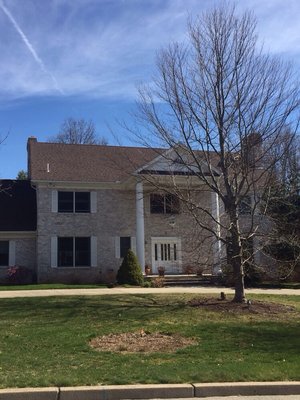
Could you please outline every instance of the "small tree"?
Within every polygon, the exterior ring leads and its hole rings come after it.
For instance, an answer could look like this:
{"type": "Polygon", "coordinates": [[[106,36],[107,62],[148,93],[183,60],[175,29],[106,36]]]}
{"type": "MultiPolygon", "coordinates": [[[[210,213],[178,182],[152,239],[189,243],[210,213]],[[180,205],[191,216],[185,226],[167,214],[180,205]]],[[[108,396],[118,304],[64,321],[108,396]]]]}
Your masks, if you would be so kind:
{"type": "Polygon", "coordinates": [[[95,144],[107,145],[107,142],[105,138],[98,138],[96,132],[95,126],[92,121],[88,121],[81,119],[67,118],[62,124],[59,133],[55,136],[49,139],[52,142],[70,144],[88,144],[97,145],[95,144]]]}
{"type": "Polygon", "coordinates": [[[17,175],[16,179],[19,180],[26,180],[28,179],[28,175],[26,171],[22,170],[20,170],[17,175]]]}
{"type": "Polygon", "coordinates": [[[143,281],[143,277],[140,265],[139,265],[137,257],[131,249],[129,249],[118,271],[117,276],[117,281],[119,284],[142,285],[143,281]]]}

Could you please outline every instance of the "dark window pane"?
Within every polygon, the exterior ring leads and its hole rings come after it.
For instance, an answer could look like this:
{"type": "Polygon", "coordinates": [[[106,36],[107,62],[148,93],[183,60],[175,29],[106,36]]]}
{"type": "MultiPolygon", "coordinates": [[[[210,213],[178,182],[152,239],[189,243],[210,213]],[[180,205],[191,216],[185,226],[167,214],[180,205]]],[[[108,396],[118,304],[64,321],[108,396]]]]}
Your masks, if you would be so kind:
{"type": "Polygon", "coordinates": [[[179,213],[179,201],[178,197],[172,194],[168,194],[165,196],[166,206],[166,213],[176,214],[179,213]]]}
{"type": "Polygon", "coordinates": [[[0,241],[0,266],[8,266],[9,262],[9,241],[0,241]]]}
{"type": "Polygon", "coordinates": [[[73,260],[73,238],[71,237],[61,237],[59,238],[58,239],[58,266],[61,267],[71,267],[74,265],[73,260]]]}
{"type": "Polygon", "coordinates": [[[80,213],[89,213],[90,211],[90,193],[88,192],[75,192],[75,212],[80,213]]]}
{"type": "Polygon", "coordinates": [[[91,262],[91,253],[90,238],[88,237],[79,237],[75,238],[75,266],[90,266],[91,262]]]}
{"type": "Polygon", "coordinates": [[[129,237],[120,237],[120,257],[123,258],[124,258],[128,251],[131,247],[131,238],[129,237]]]}
{"type": "Polygon", "coordinates": [[[153,213],[163,213],[165,212],[164,207],[164,195],[156,194],[151,194],[150,197],[150,212],[153,213]]]}
{"type": "Polygon", "coordinates": [[[58,212],[73,212],[73,192],[58,192],[58,212]]]}
{"type": "Polygon", "coordinates": [[[243,215],[247,215],[251,214],[251,197],[249,196],[245,196],[244,199],[242,199],[239,205],[239,213],[243,215]]]}

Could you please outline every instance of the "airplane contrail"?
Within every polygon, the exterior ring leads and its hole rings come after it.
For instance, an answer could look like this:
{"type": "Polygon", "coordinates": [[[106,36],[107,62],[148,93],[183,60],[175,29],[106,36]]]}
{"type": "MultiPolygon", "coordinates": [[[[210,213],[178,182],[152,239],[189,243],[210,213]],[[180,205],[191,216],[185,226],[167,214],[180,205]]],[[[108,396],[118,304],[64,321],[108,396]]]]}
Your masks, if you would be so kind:
{"type": "Polygon", "coordinates": [[[2,10],[8,18],[17,32],[18,32],[25,45],[29,51],[32,55],[34,59],[40,67],[42,71],[50,77],[55,87],[55,88],[59,93],[64,94],[62,90],[59,86],[57,81],[53,74],[47,69],[44,63],[38,55],[34,48],[14,18],[10,12],[4,5],[1,1],[0,6],[2,10]]]}

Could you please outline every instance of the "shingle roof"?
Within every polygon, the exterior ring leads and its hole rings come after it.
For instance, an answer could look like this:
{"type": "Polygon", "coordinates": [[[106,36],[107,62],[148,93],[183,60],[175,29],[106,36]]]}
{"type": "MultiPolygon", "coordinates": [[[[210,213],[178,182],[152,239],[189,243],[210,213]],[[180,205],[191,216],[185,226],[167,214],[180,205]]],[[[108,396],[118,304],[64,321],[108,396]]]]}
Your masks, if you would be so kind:
{"type": "Polygon", "coordinates": [[[148,163],[165,150],[140,147],[109,146],[97,145],[87,145],[48,143],[37,142],[35,138],[29,138],[28,143],[29,163],[28,167],[30,179],[35,180],[75,182],[109,182],[124,181],[137,169],[148,163]]]}
{"type": "Polygon", "coordinates": [[[0,180],[0,231],[36,231],[36,191],[31,186],[30,180],[0,180]]]}

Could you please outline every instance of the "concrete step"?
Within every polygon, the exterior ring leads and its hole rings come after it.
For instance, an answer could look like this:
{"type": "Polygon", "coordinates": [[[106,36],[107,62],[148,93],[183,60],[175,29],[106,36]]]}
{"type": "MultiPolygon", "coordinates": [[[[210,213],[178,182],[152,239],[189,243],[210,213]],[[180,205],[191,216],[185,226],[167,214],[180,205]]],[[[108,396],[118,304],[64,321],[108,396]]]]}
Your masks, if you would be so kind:
{"type": "MultiPolygon", "coordinates": [[[[197,286],[208,285],[212,283],[213,279],[212,275],[200,276],[190,274],[192,275],[166,275],[162,278],[164,278],[164,286],[197,286]]],[[[150,275],[152,276],[147,276],[146,280],[151,280],[155,279],[159,277],[158,275],[150,275]]]]}

